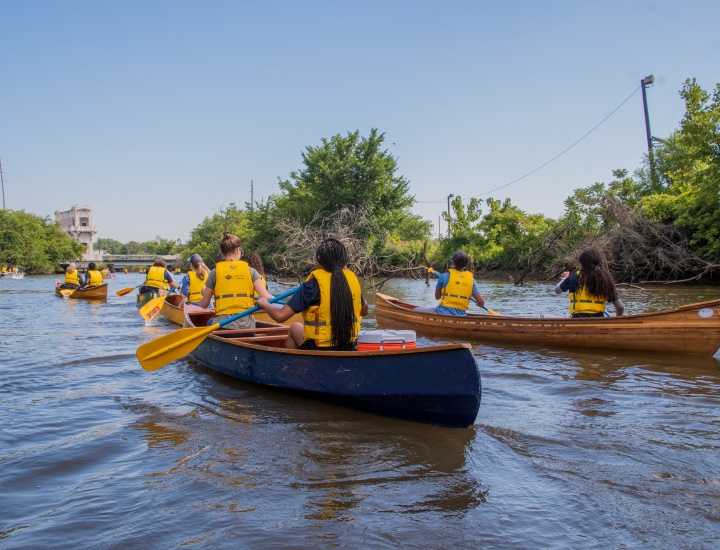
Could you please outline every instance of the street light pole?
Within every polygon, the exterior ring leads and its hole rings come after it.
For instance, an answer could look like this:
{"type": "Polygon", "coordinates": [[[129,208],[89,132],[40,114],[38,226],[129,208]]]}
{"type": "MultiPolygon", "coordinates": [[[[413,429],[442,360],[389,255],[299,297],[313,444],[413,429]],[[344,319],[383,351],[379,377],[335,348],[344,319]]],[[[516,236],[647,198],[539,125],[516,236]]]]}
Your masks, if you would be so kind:
{"type": "Polygon", "coordinates": [[[448,208],[447,212],[448,216],[448,237],[450,237],[451,218],[450,207],[450,199],[455,196],[452,193],[448,195],[448,208]]]}
{"type": "Polygon", "coordinates": [[[657,185],[654,166],[654,160],[652,140],[646,94],[646,88],[654,83],[654,75],[650,75],[641,80],[641,85],[643,102],[645,119],[647,144],[650,169],[650,174],[651,184],[653,191],[657,191],[657,185]]]}

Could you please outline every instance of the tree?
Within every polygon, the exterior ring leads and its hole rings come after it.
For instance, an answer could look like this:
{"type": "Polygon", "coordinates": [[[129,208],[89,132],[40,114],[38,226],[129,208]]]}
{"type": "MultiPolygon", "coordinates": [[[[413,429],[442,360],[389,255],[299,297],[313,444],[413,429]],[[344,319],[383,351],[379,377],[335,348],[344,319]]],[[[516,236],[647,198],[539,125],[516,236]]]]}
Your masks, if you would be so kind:
{"type": "Polygon", "coordinates": [[[361,137],[358,130],[344,137],[337,135],[329,139],[323,139],[319,147],[307,147],[302,156],[305,167],[290,176],[293,181],[281,181],[280,186],[283,194],[275,199],[276,206],[287,216],[293,217],[302,224],[317,223],[344,208],[362,209],[367,213],[372,224],[368,228],[369,232],[388,233],[399,226],[409,215],[408,209],[414,204],[414,198],[408,194],[409,181],[397,174],[397,161],[382,146],[385,136],[373,128],[367,138],[361,137]]]}
{"type": "Polygon", "coordinates": [[[712,96],[700,88],[695,79],[687,79],[680,94],[685,101],[686,111],[679,130],[659,147],[655,154],[656,171],[664,185],[663,193],[644,198],[640,204],[647,216],[660,221],[670,221],[691,231],[691,242],[703,258],[711,262],[720,263],[720,83],[716,87],[712,96]]]}
{"type": "Polygon", "coordinates": [[[58,268],[61,262],[78,260],[86,247],[75,241],[61,230],[58,224],[52,221],[48,217],[42,218],[22,211],[2,210],[0,214],[0,263],[17,266],[23,269],[28,273],[52,273],[58,268]]]}
{"type": "Polygon", "coordinates": [[[119,241],[113,239],[107,238],[99,238],[95,243],[95,249],[103,251],[109,254],[120,254],[124,253],[124,249],[125,245],[119,241]]]}
{"type": "Polygon", "coordinates": [[[192,230],[190,240],[180,251],[186,258],[195,253],[200,254],[207,265],[212,268],[220,259],[219,250],[219,243],[225,230],[240,237],[244,245],[244,249],[248,249],[248,236],[253,234],[248,213],[238,210],[235,204],[231,203],[228,207],[211,216],[205,218],[201,224],[192,230]]]}

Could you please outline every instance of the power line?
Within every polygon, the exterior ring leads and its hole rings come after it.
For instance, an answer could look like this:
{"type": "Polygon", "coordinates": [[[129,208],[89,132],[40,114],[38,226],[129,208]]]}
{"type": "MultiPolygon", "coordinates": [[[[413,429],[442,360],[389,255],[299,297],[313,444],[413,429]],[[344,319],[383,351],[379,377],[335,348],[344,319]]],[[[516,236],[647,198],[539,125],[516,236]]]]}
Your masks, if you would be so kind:
{"type": "MultiPolygon", "coordinates": [[[[548,165],[571,149],[587,137],[606,121],[637,93],[640,88],[639,86],[612,111],[589,131],[564,150],[543,164],[522,176],[510,182],[498,187],[469,198],[477,198],[507,187],[524,179],[548,165]]],[[[416,201],[419,203],[427,204],[440,203],[444,203],[444,200],[439,200],[437,201],[416,201]]]]}

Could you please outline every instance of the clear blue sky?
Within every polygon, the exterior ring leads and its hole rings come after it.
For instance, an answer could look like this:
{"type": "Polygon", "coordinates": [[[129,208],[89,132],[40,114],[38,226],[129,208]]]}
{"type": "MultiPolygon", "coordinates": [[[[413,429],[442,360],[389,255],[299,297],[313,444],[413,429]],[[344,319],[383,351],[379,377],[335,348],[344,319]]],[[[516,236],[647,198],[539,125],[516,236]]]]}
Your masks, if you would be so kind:
{"type": "Polygon", "coordinates": [[[653,73],[656,84],[647,90],[652,134],[662,138],[677,129],[685,109],[678,92],[688,77],[710,92],[720,80],[720,1],[467,1],[332,1],[0,0],[0,147],[7,207],[44,216],[76,204],[93,206],[97,237],[143,241],[159,237],[188,240],[191,229],[232,201],[241,207],[250,200],[250,181],[254,181],[256,201],[278,191],[277,181],[302,167],[301,151],[334,135],[378,128],[417,201],[414,211],[437,225],[449,195],[508,198],[523,211],[557,217],[563,213],[563,202],[575,189],[611,180],[613,168],[637,169],[647,149],[640,80],[653,73]],[[540,170],[506,186],[558,156],[630,98],[582,141],[540,170]]]}

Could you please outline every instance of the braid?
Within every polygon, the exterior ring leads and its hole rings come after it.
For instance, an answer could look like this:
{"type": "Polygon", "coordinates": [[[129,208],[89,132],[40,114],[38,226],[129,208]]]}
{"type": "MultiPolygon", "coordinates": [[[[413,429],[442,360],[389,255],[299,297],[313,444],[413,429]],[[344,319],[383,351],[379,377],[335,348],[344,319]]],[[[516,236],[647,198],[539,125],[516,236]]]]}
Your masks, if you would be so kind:
{"type": "Polygon", "coordinates": [[[600,250],[592,248],[584,251],[579,255],[580,273],[578,280],[578,287],[584,287],[590,295],[599,297],[612,302],[617,296],[615,284],[607,266],[606,259],[600,250]]]}
{"type": "Polygon", "coordinates": [[[352,294],[348,283],[343,271],[348,262],[348,255],[346,247],[339,241],[335,239],[325,239],[318,247],[316,251],[316,259],[323,268],[331,272],[330,291],[331,339],[333,346],[337,346],[337,350],[351,350],[351,343],[355,340],[354,325],[355,319],[352,294]]]}

